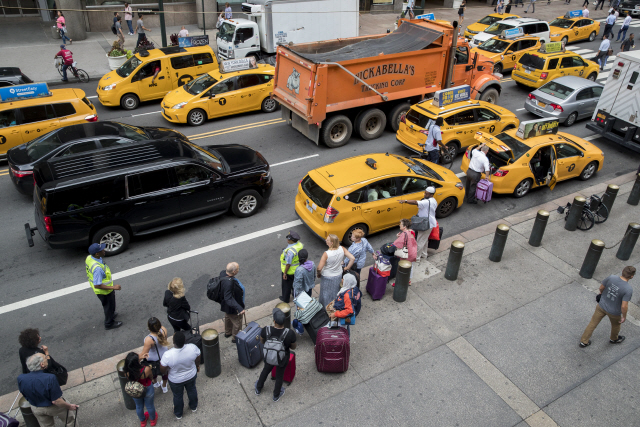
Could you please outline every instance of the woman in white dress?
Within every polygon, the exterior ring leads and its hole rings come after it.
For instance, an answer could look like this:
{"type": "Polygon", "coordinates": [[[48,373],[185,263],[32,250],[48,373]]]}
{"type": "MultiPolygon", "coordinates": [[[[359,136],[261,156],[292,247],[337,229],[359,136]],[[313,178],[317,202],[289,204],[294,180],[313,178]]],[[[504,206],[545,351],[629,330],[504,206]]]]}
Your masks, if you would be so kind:
{"type": "Polygon", "coordinates": [[[321,279],[319,302],[325,307],[334,300],[340,288],[340,284],[342,280],[342,272],[350,269],[355,261],[355,257],[345,248],[340,245],[340,241],[336,235],[330,234],[325,241],[329,249],[324,252],[317,267],[317,277],[321,279]],[[346,256],[348,259],[348,264],[343,267],[343,262],[346,256]]]}

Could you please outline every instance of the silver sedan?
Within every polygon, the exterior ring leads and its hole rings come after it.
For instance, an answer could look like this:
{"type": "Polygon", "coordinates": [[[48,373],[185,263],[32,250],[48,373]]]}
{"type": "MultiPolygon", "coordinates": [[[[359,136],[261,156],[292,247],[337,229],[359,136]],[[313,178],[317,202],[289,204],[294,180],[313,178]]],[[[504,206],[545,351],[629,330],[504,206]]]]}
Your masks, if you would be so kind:
{"type": "Polygon", "coordinates": [[[563,76],[551,81],[530,93],[525,101],[524,106],[527,111],[544,118],[554,118],[568,126],[573,125],[577,120],[591,117],[596,107],[602,92],[603,85],[581,77],[571,76],[563,76]]]}

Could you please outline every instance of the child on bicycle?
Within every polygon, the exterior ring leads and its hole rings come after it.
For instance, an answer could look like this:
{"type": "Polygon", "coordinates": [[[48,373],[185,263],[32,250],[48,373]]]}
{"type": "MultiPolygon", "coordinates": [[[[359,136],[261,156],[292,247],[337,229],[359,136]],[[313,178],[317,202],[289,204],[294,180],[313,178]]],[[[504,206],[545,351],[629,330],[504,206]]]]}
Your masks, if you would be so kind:
{"type": "MultiPolygon", "coordinates": [[[[54,56],[54,60],[57,57],[62,57],[63,62],[62,69],[63,75],[62,82],[68,82],[67,73],[67,68],[72,67],[73,59],[72,52],[67,49],[65,45],[60,45],[60,51],[54,56]]],[[[77,73],[72,69],[75,77],[78,77],[77,73]]]]}

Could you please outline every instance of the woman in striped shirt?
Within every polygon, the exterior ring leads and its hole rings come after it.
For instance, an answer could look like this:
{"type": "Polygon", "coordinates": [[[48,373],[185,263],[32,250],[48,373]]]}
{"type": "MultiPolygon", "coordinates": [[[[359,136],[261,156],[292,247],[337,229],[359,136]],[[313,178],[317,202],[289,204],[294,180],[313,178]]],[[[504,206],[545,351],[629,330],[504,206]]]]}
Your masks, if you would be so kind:
{"type": "MultiPolygon", "coordinates": [[[[355,258],[355,262],[352,268],[355,271],[360,275],[361,269],[365,266],[366,256],[367,252],[374,254],[374,250],[366,238],[364,238],[364,232],[358,228],[357,230],[353,231],[351,235],[352,243],[348,250],[355,258]]],[[[345,266],[348,264],[349,260],[347,257],[344,261],[345,266]]]]}

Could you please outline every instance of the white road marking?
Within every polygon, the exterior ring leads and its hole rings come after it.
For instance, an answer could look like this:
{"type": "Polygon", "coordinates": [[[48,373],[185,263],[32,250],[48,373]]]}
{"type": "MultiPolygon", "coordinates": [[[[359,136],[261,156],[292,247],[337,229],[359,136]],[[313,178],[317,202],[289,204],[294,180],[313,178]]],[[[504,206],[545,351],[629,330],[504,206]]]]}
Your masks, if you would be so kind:
{"type": "Polygon", "coordinates": [[[597,80],[601,80],[605,79],[609,76],[610,72],[611,71],[604,71],[606,72],[601,72],[598,76],[597,80]]]}
{"type": "Polygon", "coordinates": [[[456,176],[457,177],[459,178],[466,177],[466,173],[464,172],[459,172],[461,173],[457,173],[456,176]]]}
{"type": "MultiPolygon", "coordinates": [[[[302,224],[301,220],[296,220],[290,222],[271,227],[221,242],[213,244],[179,254],[157,261],[152,262],[113,274],[113,281],[121,279],[140,273],[210,252],[232,246],[276,232],[289,229],[302,224]]],[[[81,291],[91,289],[86,280],[82,283],[21,301],[0,307],[0,314],[6,313],[20,309],[39,303],[81,291]]]]}
{"type": "Polygon", "coordinates": [[[145,113],[134,115],[130,116],[132,117],[135,117],[147,115],[159,113],[161,113],[161,111],[155,111],[153,112],[145,113]]]}
{"type": "Polygon", "coordinates": [[[93,99],[99,97],[97,95],[95,96],[88,96],[85,98],[89,99],[93,99]]]}
{"type": "Polygon", "coordinates": [[[597,134],[593,134],[595,135],[591,135],[583,138],[581,138],[587,141],[591,141],[592,140],[600,137],[601,136],[597,134]]]}
{"type": "Polygon", "coordinates": [[[285,164],[302,160],[312,158],[317,157],[320,155],[318,154],[314,154],[316,155],[312,155],[295,159],[285,161],[269,165],[271,166],[271,167],[285,164]]]}
{"type": "Polygon", "coordinates": [[[520,109],[515,110],[517,111],[521,111],[526,109],[524,108],[520,108],[520,109]]]}
{"type": "Polygon", "coordinates": [[[579,49],[577,50],[573,50],[574,53],[582,55],[582,54],[587,53],[596,53],[593,50],[589,49],[579,49]]]}

